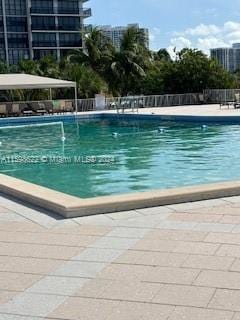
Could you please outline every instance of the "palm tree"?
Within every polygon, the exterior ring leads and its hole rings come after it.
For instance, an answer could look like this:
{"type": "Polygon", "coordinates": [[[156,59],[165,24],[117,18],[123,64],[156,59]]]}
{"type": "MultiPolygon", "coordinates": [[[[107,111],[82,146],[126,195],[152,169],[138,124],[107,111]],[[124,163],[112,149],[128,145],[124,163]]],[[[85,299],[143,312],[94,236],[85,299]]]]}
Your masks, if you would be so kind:
{"type": "Polygon", "coordinates": [[[85,35],[83,40],[84,42],[84,50],[78,49],[80,50],[74,50],[72,54],[69,55],[68,60],[72,63],[83,64],[86,66],[90,67],[101,75],[103,76],[106,65],[111,62],[112,57],[114,49],[109,39],[104,36],[101,30],[94,28],[90,33],[85,35]]]}
{"type": "Polygon", "coordinates": [[[112,75],[112,81],[110,81],[112,90],[117,90],[122,95],[126,95],[130,93],[135,93],[134,91],[138,90],[138,85],[140,80],[147,76],[145,72],[150,62],[150,56],[149,52],[145,46],[144,46],[142,37],[143,37],[142,33],[134,27],[130,27],[125,33],[121,43],[120,50],[115,52],[114,59],[111,65],[112,75]]]}

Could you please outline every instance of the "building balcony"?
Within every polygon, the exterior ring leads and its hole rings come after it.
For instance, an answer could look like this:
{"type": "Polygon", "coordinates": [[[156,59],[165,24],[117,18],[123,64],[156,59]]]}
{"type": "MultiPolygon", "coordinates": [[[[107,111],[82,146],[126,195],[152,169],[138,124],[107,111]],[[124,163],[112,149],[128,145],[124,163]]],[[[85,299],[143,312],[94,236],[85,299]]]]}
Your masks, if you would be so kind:
{"type": "Polygon", "coordinates": [[[52,15],[66,16],[70,15],[69,16],[73,15],[74,16],[80,16],[86,18],[91,17],[92,13],[92,10],[89,8],[84,8],[79,10],[74,8],[59,8],[56,10],[52,9],[54,8],[42,7],[32,7],[31,10],[30,9],[32,15],[45,15],[43,16],[49,15],[53,16],[52,15]]]}

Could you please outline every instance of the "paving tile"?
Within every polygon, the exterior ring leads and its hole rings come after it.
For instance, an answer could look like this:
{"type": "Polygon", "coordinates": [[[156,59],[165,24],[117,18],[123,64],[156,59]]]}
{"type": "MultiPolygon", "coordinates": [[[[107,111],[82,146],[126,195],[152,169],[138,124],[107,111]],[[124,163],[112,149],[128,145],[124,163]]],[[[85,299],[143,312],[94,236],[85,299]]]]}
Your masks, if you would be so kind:
{"type": "Polygon", "coordinates": [[[114,308],[113,312],[110,316],[105,319],[108,320],[161,320],[167,320],[169,316],[172,312],[174,307],[170,306],[149,304],[144,303],[126,302],[120,302],[118,306],[114,308]]]}
{"type": "Polygon", "coordinates": [[[192,202],[185,203],[172,205],[168,205],[167,207],[174,210],[175,211],[179,212],[184,211],[191,211],[195,209],[200,209],[202,210],[204,208],[213,208],[211,207],[226,205],[226,204],[227,203],[220,199],[212,199],[208,200],[192,202]]]}
{"type": "Polygon", "coordinates": [[[26,274],[18,273],[0,272],[0,286],[1,290],[7,290],[12,291],[10,290],[17,291],[22,291],[26,289],[41,279],[41,276],[37,275],[26,274]]]}
{"type": "Polygon", "coordinates": [[[122,249],[126,250],[130,248],[135,245],[138,240],[138,239],[125,238],[111,237],[102,237],[102,238],[90,245],[89,247],[98,248],[113,249],[117,249],[121,250],[122,249]]]}
{"type": "Polygon", "coordinates": [[[1,320],[43,320],[43,319],[46,320],[53,320],[45,317],[43,318],[38,317],[34,317],[34,319],[32,317],[32,319],[28,316],[10,315],[12,314],[0,314],[1,320]]]}
{"type": "Polygon", "coordinates": [[[235,260],[230,269],[232,271],[240,272],[240,259],[235,259],[235,260]]]}
{"type": "Polygon", "coordinates": [[[234,233],[239,234],[240,232],[240,224],[237,225],[233,228],[232,233],[234,233]]]}
{"type": "Polygon", "coordinates": [[[39,233],[27,232],[19,232],[17,233],[0,231],[0,241],[8,242],[23,243],[37,244],[50,245],[57,245],[76,246],[83,247],[87,246],[98,239],[98,237],[92,236],[83,235],[61,234],[54,234],[47,232],[43,233],[43,232],[39,233]]]}
{"type": "Polygon", "coordinates": [[[12,210],[20,215],[25,218],[48,228],[54,226],[56,223],[56,219],[57,215],[54,215],[54,217],[39,210],[36,210],[18,203],[5,198],[3,204],[4,202],[4,206],[10,210],[12,210]]]}
{"type": "Polygon", "coordinates": [[[22,273],[40,274],[44,275],[48,274],[54,270],[62,264],[64,262],[61,260],[49,259],[45,259],[29,258],[19,257],[1,256],[0,259],[0,271],[4,271],[22,273]]]}
{"type": "Polygon", "coordinates": [[[173,221],[188,222],[219,222],[222,218],[222,216],[220,215],[201,214],[197,214],[197,213],[194,214],[190,213],[173,213],[175,214],[171,214],[168,218],[169,221],[173,221]]]}
{"type": "Polygon", "coordinates": [[[239,215],[239,207],[235,207],[232,205],[228,205],[230,204],[226,205],[216,206],[203,208],[191,210],[191,213],[210,214],[223,215],[239,215]]]}
{"type": "Polygon", "coordinates": [[[14,298],[10,301],[0,306],[0,313],[7,313],[20,315],[31,316],[45,317],[46,316],[64,302],[65,297],[61,296],[47,295],[40,294],[22,293],[14,298]]]}
{"type": "Polygon", "coordinates": [[[54,271],[51,275],[59,276],[72,277],[93,278],[95,278],[98,273],[104,269],[104,268],[107,264],[106,263],[94,262],[73,261],[68,261],[61,267],[54,271]]]}
{"type": "Polygon", "coordinates": [[[175,253],[157,252],[145,252],[133,251],[129,251],[118,258],[115,262],[116,263],[138,264],[141,265],[157,266],[174,267],[180,267],[187,258],[189,256],[186,254],[175,253]]]}
{"type": "MultiPolygon", "coordinates": [[[[15,296],[20,292],[14,291],[6,291],[0,290],[0,305],[5,303],[12,299],[15,296]]],[[[1,320],[1,315],[0,318],[1,320]]]]}
{"type": "Polygon", "coordinates": [[[149,229],[139,228],[131,228],[121,227],[117,227],[115,228],[107,234],[108,237],[112,237],[129,238],[138,238],[136,239],[144,238],[146,234],[150,231],[149,229]]]}
{"type": "Polygon", "coordinates": [[[240,224],[240,216],[236,215],[224,215],[221,219],[220,221],[221,223],[234,224],[240,224]]]}
{"type": "Polygon", "coordinates": [[[177,212],[180,212],[192,210],[198,208],[203,208],[201,207],[205,205],[204,204],[197,202],[189,202],[187,203],[174,204],[172,205],[167,205],[168,208],[173,210],[177,212]]]}
{"type": "Polygon", "coordinates": [[[209,271],[203,270],[199,275],[194,282],[195,285],[210,287],[218,288],[233,289],[240,289],[240,273],[235,272],[219,271],[213,271],[207,270],[209,271]]]}
{"type": "Polygon", "coordinates": [[[218,289],[214,295],[209,305],[209,308],[226,310],[235,311],[240,311],[240,303],[239,305],[240,297],[240,291],[238,290],[222,290],[218,289]]]}
{"type": "Polygon", "coordinates": [[[219,247],[219,245],[217,244],[206,243],[198,242],[178,242],[178,244],[173,251],[175,252],[182,253],[196,254],[207,255],[211,255],[215,253],[219,247]]]}
{"type": "MultiPolygon", "coordinates": [[[[146,253],[144,251],[140,251],[128,250],[127,251],[123,251],[125,252],[117,258],[114,262],[114,263],[125,264],[138,264],[139,259],[146,253]]],[[[152,253],[155,255],[156,253],[157,252],[152,253]]]]}
{"type": "Polygon", "coordinates": [[[235,196],[231,197],[227,197],[221,198],[224,200],[231,203],[235,204],[236,202],[236,204],[240,203],[240,196],[235,196]]]}
{"type": "Polygon", "coordinates": [[[135,219],[142,216],[139,212],[133,210],[131,211],[116,212],[108,214],[107,215],[107,216],[114,220],[122,220],[135,219]]]}
{"type": "Polygon", "coordinates": [[[1,206],[0,207],[0,214],[3,213],[14,212],[10,210],[5,207],[1,206]]]}
{"type": "Polygon", "coordinates": [[[112,227],[105,226],[85,225],[80,225],[76,223],[74,223],[74,226],[68,227],[67,227],[64,225],[60,225],[51,230],[52,233],[65,233],[76,234],[94,236],[103,236],[110,232],[112,229],[112,227]]]}
{"type": "Polygon", "coordinates": [[[105,299],[117,300],[126,301],[146,302],[150,302],[153,298],[158,292],[162,284],[157,284],[135,281],[126,281],[99,279],[94,279],[87,283],[84,287],[79,290],[76,294],[82,297],[98,298],[105,299]]]}
{"type": "Polygon", "coordinates": [[[118,225],[117,221],[116,221],[112,219],[106,215],[91,215],[93,216],[88,216],[84,217],[74,218],[74,222],[75,221],[80,225],[85,225],[102,226],[107,226],[109,227],[118,225]]]}
{"type": "Polygon", "coordinates": [[[235,226],[234,224],[216,223],[198,223],[194,228],[194,230],[200,231],[211,232],[231,232],[235,226]]]}
{"type": "Polygon", "coordinates": [[[190,255],[190,256],[186,258],[184,263],[182,265],[183,267],[200,269],[219,270],[226,270],[230,269],[231,265],[233,264],[234,258],[226,257],[209,256],[203,255],[190,255]]]}
{"type": "Polygon", "coordinates": [[[217,243],[228,244],[232,244],[236,245],[239,244],[240,246],[240,234],[224,233],[209,233],[205,239],[204,241],[207,242],[217,243]]]}
{"type": "Polygon", "coordinates": [[[136,228],[154,228],[158,225],[163,221],[166,219],[161,215],[152,215],[149,219],[149,216],[140,215],[137,219],[121,220],[117,220],[118,226],[136,228]]]}
{"type": "Polygon", "coordinates": [[[113,261],[123,254],[124,250],[111,249],[91,248],[87,248],[79,255],[72,258],[72,260],[86,261],[101,262],[107,262],[109,263],[113,261]]]}
{"type": "Polygon", "coordinates": [[[109,265],[103,270],[98,274],[98,278],[113,280],[122,280],[141,281],[145,281],[147,278],[148,274],[155,272],[156,268],[149,266],[129,265],[116,264],[113,264],[109,265]]]}
{"type": "Polygon", "coordinates": [[[191,242],[198,241],[196,242],[202,241],[206,238],[207,234],[206,232],[202,232],[186,230],[187,231],[181,230],[163,230],[155,229],[151,231],[145,236],[145,239],[154,239],[165,240],[184,241],[193,241],[191,242]]]}
{"type": "Polygon", "coordinates": [[[1,212],[0,215],[0,222],[3,221],[26,221],[26,219],[22,216],[18,214],[15,212],[9,210],[8,212],[6,209],[6,212],[1,212]]]}
{"type": "Polygon", "coordinates": [[[80,278],[60,277],[52,276],[47,276],[37,282],[32,286],[24,292],[31,293],[49,294],[58,295],[70,296],[72,295],[78,290],[85,285],[87,281],[90,281],[88,279],[80,278]]]}
{"type": "Polygon", "coordinates": [[[194,286],[171,285],[162,285],[157,294],[153,299],[152,302],[157,303],[164,304],[188,306],[199,307],[207,307],[208,304],[214,293],[215,289],[211,288],[206,288],[194,286]]]}
{"type": "Polygon", "coordinates": [[[37,232],[45,232],[46,230],[47,229],[35,223],[28,221],[0,221],[0,230],[11,232],[20,232],[24,231],[37,232]]]}
{"type": "Polygon", "coordinates": [[[185,222],[167,221],[162,221],[164,222],[160,222],[157,226],[157,228],[161,229],[178,230],[193,230],[197,225],[197,223],[195,222],[185,222]]]}
{"type": "Polygon", "coordinates": [[[78,320],[106,320],[113,312],[114,308],[118,308],[119,302],[99,299],[91,299],[76,297],[72,297],[67,299],[64,303],[51,313],[47,316],[59,319],[78,320]]]}
{"type": "Polygon", "coordinates": [[[10,256],[27,257],[58,259],[69,259],[79,254],[85,249],[80,247],[60,246],[39,245],[33,244],[10,243],[2,243],[4,242],[0,243],[0,255],[10,256]]]}
{"type": "Polygon", "coordinates": [[[168,216],[168,214],[173,213],[171,212],[175,212],[169,208],[165,206],[161,206],[159,207],[148,208],[142,209],[138,209],[136,210],[137,212],[147,216],[156,215],[162,215],[164,218],[168,216]]]}
{"type": "Polygon", "coordinates": [[[133,250],[151,251],[168,252],[173,252],[174,249],[178,246],[178,242],[176,241],[167,240],[149,239],[142,239],[137,242],[135,246],[132,247],[133,250]]]}
{"type": "Polygon", "coordinates": [[[225,244],[227,245],[221,245],[216,254],[218,256],[233,257],[240,258],[240,245],[229,245],[225,244]]]}
{"type": "Polygon", "coordinates": [[[184,307],[177,307],[173,312],[168,319],[169,320],[231,320],[234,314],[233,312],[215,310],[198,308],[184,307]]]}
{"type": "Polygon", "coordinates": [[[118,265],[117,264],[113,264],[106,267],[103,271],[98,274],[98,278],[114,280],[123,280],[140,281],[144,281],[156,283],[166,283],[187,284],[191,284],[196,277],[199,273],[199,270],[194,269],[176,268],[168,267],[152,266],[130,265],[126,265],[122,264],[118,265]]]}

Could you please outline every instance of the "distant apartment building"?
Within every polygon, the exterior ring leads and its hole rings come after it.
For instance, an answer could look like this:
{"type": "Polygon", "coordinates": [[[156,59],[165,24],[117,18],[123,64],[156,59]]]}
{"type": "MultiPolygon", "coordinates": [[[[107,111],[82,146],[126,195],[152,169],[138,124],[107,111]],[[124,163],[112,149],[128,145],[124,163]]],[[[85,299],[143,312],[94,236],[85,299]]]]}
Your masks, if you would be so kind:
{"type": "Polygon", "coordinates": [[[124,34],[128,28],[133,27],[139,30],[142,34],[142,40],[144,45],[148,48],[149,48],[149,30],[146,28],[140,28],[139,24],[129,24],[126,26],[121,26],[113,27],[108,25],[104,26],[99,26],[98,28],[102,31],[105,36],[111,40],[116,49],[120,49],[122,39],[124,35],[124,34]]]}
{"type": "Polygon", "coordinates": [[[225,70],[232,72],[236,71],[239,67],[240,69],[240,43],[236,43],[231,46],[233,47],[225,48],[218,48],[212,49],[210,50],[211,56],[211,57],[215,59],[223,66],[225,70]]]}
{"type": "Polygon", "coordinates": [[[14,64],[23,59],[38,59],[46,55],[52,55],[58,59],[65,55],[73,48],[82,48],[82,34],[85,30],[84,19],[91,16],[91,9],[83,7],[83,3],[89,0],[0,0],[0,59],[5,61],[10,64],[14,64]]]}

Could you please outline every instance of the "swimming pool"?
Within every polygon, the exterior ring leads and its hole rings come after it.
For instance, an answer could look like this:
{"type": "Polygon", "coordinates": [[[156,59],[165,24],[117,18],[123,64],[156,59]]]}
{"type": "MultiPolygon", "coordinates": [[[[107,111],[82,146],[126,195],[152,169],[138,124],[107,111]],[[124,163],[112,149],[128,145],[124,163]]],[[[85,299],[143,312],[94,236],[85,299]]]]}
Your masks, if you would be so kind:
{"type": "Polygon", "coordinates": [[[198,123],[187,123],[160,121],[86,120],[76,122],[69,122],[64,124],[66,140],[61,141],[61,131],[58,125],[54,126],[19,128],[0,130],[0,172],[33,183],[72,195],[85,198],[107,195],[122,194],[155,189],[162,189],[240,179],[240,163],[239,159],[240,141],[240,125],[223,125],[211,124],[204,126],[198,123]]]}

